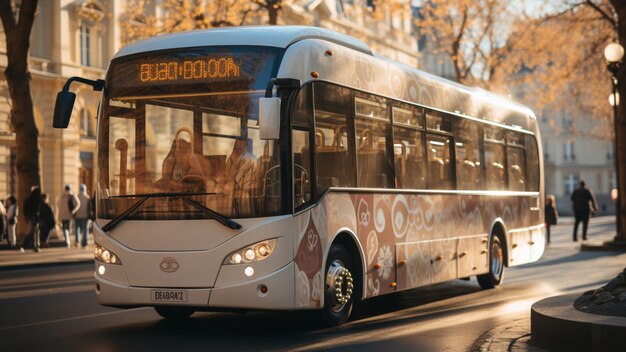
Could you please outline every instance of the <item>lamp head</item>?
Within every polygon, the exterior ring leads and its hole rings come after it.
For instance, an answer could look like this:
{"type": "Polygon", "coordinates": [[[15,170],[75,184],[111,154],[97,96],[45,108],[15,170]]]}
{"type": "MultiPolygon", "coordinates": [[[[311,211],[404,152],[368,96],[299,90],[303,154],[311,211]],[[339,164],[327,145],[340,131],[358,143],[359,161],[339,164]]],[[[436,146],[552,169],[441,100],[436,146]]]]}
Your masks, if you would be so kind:
{"type": "Polygon", "coordinates": [[[604,51],[604,55],[606,60],[610,63],[618,62],[621,61],[624,55],[624,48],[618,43],[610,43],[605,47],[604,51]]]}

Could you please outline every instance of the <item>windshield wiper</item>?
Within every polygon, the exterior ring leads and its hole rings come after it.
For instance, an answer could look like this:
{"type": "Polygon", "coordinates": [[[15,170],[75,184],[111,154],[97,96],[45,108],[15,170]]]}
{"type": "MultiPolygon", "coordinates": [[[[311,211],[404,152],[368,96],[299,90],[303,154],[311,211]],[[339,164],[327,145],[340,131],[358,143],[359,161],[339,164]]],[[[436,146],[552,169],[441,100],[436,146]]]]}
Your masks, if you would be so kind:
{"type": "Polygon", "coordinates": [[[106,197],[111,199],[122,198],[127,198],[146,197],[150,198],[165,197],[173,197],[184,196],[207,195],[215,195],[218,193],[212,192],[205,192],[187,193],[165,192],[158,192],[154,193],[137,194],[129,195],[119,195],[106,197]]]}
{"type": "Polygon", "coordinates": [[[120,198],[141,197],[140,199],[123,212],[102,227],[102,231],[109,232],[114,228],[122,221],[136,214],[137,209],[147,200],[150,198],[163,197],[175,197],[194,207],[219,222],[219,223],[232,229],[239,229],[243,228],[240,224],[208,208],[202,204],[188,198],[187,196],[194,195],[213,195],[217,193],[192,193],[184,194],[168,192],[162,192],[160,193],[155,193],[124,196],[113,196],[109,198],[120,198]]]}
{"type": "Polygon", "coordinates": [[[200,203],[189,198],[186,195],[180,194],[177,197],[182,200],[186,203],[192,206],[201,211],[205,214],[211,217],[223,225],[235,230],[241,229],[242,225],[230,219],[225,216],[214,211],[200,203]]]}

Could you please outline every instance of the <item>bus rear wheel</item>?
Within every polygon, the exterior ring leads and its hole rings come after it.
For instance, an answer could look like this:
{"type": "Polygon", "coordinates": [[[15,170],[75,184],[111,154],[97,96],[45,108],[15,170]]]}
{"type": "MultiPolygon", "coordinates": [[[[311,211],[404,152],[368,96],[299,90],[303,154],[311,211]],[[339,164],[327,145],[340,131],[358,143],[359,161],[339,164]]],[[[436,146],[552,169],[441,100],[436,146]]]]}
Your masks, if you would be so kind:
{"type": "Polygon", "coordinates": [[[158,306],[154,307],[155,311],[162,317],[168,320],[184,320],[189,318],[194,312],[194,310],[189,308],[182,307],[158,306]]]}
{"type": "Polygon", "coordinates": [[[499,235],[493,235],[490,242],[489,255],[489,271],[488,273],[476,276],[481,289],[489,289],[497,287],[502,283],[504,275],[504,255],[502,246],[502,242],[499,235]]]}
{"type": "Polygon", "coordinates": [[[354,261],[344,246],[339,244],[333,244],[330,249],[327,260],[325,273],[324,292],[324,306],[321,312],[322,323],[327,326],[337,326],[346,322],[350,315],[355,299],[354,291],[356,293],[355,282],[353,275],[356,274],[354,261]]]}

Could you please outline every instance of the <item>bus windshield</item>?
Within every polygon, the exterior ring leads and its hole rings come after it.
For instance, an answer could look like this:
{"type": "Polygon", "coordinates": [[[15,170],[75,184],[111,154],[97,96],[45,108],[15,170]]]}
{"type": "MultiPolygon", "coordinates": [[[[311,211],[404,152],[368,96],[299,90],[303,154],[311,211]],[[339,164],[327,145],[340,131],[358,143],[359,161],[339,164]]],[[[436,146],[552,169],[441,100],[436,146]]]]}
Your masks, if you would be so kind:
{"type": "MultiPolygon", "coordinates": [[[[153,194],[180,194],[226,217],[239,218],[276,215],[281,212],[279,147],[277,141],[261,141],[258,128],[258,99],[264,95],[264,87],[275,71],[278,51],[268,48],[236,48],[230,50],[222,48],[178,51],[114,61],[109,71],[98,131],[99,168],[98,185],[98,217],[112,219],[122,213],[140,198],[153,194]]],[[[209,218],[206,214],[178,197],[150,197],[130,219],[180,219],[209,218]]]]}

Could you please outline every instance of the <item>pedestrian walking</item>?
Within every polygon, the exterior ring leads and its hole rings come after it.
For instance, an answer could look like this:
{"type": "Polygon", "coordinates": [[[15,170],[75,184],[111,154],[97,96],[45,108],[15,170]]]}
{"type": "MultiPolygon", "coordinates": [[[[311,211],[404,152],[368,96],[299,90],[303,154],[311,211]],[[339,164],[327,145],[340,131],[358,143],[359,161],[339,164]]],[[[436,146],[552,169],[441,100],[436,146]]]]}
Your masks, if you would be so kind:
{"type": "Polygon", "coordinates": [[[75,238],[77,245],[80,241],[83,249],[87,246],[88,240],[88,222],[90,215],[90,205],[91,203],[89,195],[87,193],[86,185],[81,183],[79,190],[78,198],[79,200],[79,205],[78,209],[75,214],[75,238]]]}
{"type": "MultiPolygon", "coordinates": [[[[58,217],[62,224],[63,232],[66,245],[69,249],[71,244],[70,239],[70,223],[80,206],[80,200],[71,191],[70,185],[66,184],[64,188],[64,192],[59,197],[57,201],[57,205],[58,217]]],[[[78,244],[76,242],[76,247],[78,244]]]]}
{"type": "Polygon", "coordinates": [[[546,198],[545,213],[546,237],[546,242],[550,244],[550,227],[557,224],[558,220],[558,212],[556,206],[555,199],[555,195],[548,195],[547,200],[546,198]]]}
{"type": "Polygon", "coordinates": [[[7,213],[6,211],[7,225],[7,236],[9,244],[9,247],[14,248],[16,247],[16,230],[18,211],[18,205],[16,197],[11,195],[7,198],[6,205],[7,213]]]}
{"type": "Polygon", "coordinates": [[[582,237],[583,241],[587,239],[587,231],[590,215],[597,210],[597,204],[593,192],[585,187],[586,185],[584,181],[580,181],[580,187],[578,188],[572,193],[571,198],[573,204],[573,208],[575,216],[575,222],[573,230],[573,240],[574,242],[578,241],[577,234],[578,225],[582,222],[583,227],[582,230],[582,237]]]}
{"type": "Polygon", "coordinates": [[[31,192],[24,202],[24,213],[27,223],[28,228],[22,244],[21,248],[28,248],[32,247],[34,251],[39,252],[40,250],[40,237],[38,231],[39,227],[39,212],[42,200],[41,189],[37,186],[32,186],[31,192]]]}
{"type": "Polygon", "coordinates": [[[45,248],[48,247],[48,242],[51,230],[53,229],[56,223],[54,213],[48,202],[48,195],[45,193],[41,195],[42,199],[40,209],[39,225],[40,229],[40,241],[41,247],[45,248]]]}

